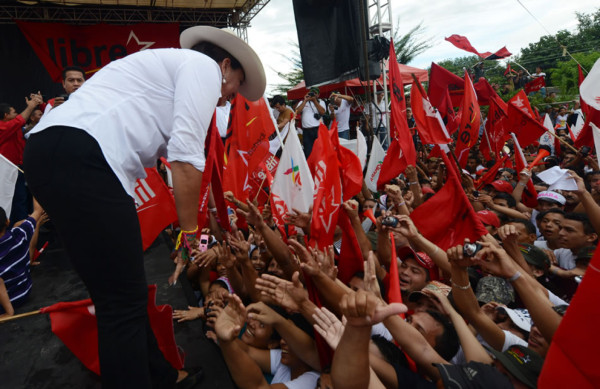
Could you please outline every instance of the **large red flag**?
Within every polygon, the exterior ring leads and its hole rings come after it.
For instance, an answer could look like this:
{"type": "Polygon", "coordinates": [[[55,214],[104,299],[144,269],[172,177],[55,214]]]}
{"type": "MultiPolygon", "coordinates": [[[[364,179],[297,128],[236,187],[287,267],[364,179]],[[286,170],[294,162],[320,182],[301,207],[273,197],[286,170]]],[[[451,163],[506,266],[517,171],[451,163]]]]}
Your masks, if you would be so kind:
{"type": "Polygon", "coordinates": [[[402,152],[399,142],[396,138],[393,138],[387,151],[382,163],[380,173],[377,182],[377,188],[382,189],[386,184],[399,175],[406,169],[407,165],[402,152]]]}
{"type": "Polygon", "coordinates": [[[337,156],[331,142],[327,127],[321,123],[318,133],[318,137],[314,144],[312,153],[307,161],[314,180],[314,192],[313,213],[311,223],[311,243],[314,247],[315,242],[322,249],[332,244],[342,197],[342,191],[340,173],[337,156]]]}
{"type": "Polygon", "coordinates": [[[508,105],[508,121],[507,119],[508,126],[516,135],[522,147],[525,147],[536,141],[546,132],[546,128],[533,117],[527,114],[522,109],[518,108],[511,100],[508,105]]]}
{"type": "Polygon", "coordinates": [[[416,165],[416,153],[412,137],[408,125],[406,114],[406,104],[404,96],[404,90],[402,78],[396,57],[393,42],[390,42],[389,75],[391,104],[390,131],[390,136],[397,139],[403,152],[402,157],[407,165],[416,165]]]}
{"type": "Polygon", "coordinates": [[[414,116],[420,137],[425,144],[446,144],[452,141],[439,113],[438,110],[433,107],[426,96],[421,93],[421,87],[414,82],[413,82],[411,90],[411,104],[413,115],[414,116]]]}
{"type": "MultiPolygon", "coordinates": [[[[507,139],[510,137],[506,123],[507,123],[507,105],[501,99],[499,102],[495,99],[490,99],[488,115],[485,128],[491,147],[491,151],[495,153],[496,157],[498,157],[507,139]]],[[[481,143],[487,146],[487,141],[481,143]]]]}
{"type": "Polygon", "coordinates": [[[597,249],[592,259],[573,299],[552,339],[538,382],[538,388],[560,388],[564,387],[589,388],[600,388],[600,372],[598,368],[598,356],[597,351],[600,347],[600,337],[593,335],[597,333],[600,323],[600,307],[596,301],[600,291],[600,251],[597,249]]]}
{"type": "Polygon", "coordinates": [[[461,119],[459,132],[456,144],[456,148],[455,152],[461,167],[465,168],[468,158],[470,149],[477,143],[481,118],[481,114],[474,87],[470,78],[465,69],[464,82],[464,96],[461,108],[461,119]]]}
{"type": "Polygon", "coordinates": [[[540,90],[544,87],[546,86],[545,79],[543,76],[542,77],[538,77],[529,82],[525,84],[524,89],[525,93],[528,94],[539,91],[540,90]]]}
{"type": "MultiPolygon", "coordinates": [[[[417,207],[410,216],[418,230],[428,239],[444,250],[464,242],[465,237],[474,242],[487,233],[487,231],[477,216],[463,189],[459,178],[453,169],[447,169],[448,178],[441,190],[424,203],[417,207]]],[[[445,153],[441,153],[446,166],[452,165],[445,153]]]]}
{"type": "Polygon", "coordinates": [[[140,225],[143,247],[145,251],[154,241],[160,232],[167,226],[178,219],[173,196],[155,168],[145,168],[147,178],[138,180],[134,189],[134,196],[136,205],[136,209],[140,225]]]}
{"type": "Polygon", "coordinates": [[[227,132],[227,138],[225,146],[226,156],[223,180],[224,190],[232,192],[237,199],[244,201],[249,198],[254,198],[260,188],[253,189],[252,180],[253,176],[261,172],[260,166],[269,156],[269,137],[275,132],[275,124],[271,118],[270,109],[264,98],[251,102],[246,99],[239,93],[232,102],[229,125],[227,132]]]}
{"type": "MultiPolygon", "coordinates": [[[[98,331],[94,305],[91,299],[72,302],[63,302],[39,309],[43,313],[48,313],[50,316],[52,331],[88,369],[99,375],[101,374],[98,356],[98,331]]],[[[182,369],[184,365],[184,360],[175,342],[173,327],[172,308],[168,305],[156,306],[156,285],[149,285],[148,290],[148,313],[151,326],[158,343],[159,348],[168,362],[176,369],[182,369]]]]}
{"type": "Polygon", "coordinates": [[[329,133],[333,147],[337,155],[342,185],[343,201],[347,201],[356,195],[362,190],[363,178],[362,166],[360,161],[356,154],[349,149],[340,145],[337,127],[337,122],[334,120],[329,131],[329,133]]]}
{"type": "Polygon", "coordinates": [[[461,102],[464,90],[464,80],[446,69],[432,62],[430,72],[428,94],[430,101],[434,107],[438,107],[443,113],[442,103],[448,93],[453,107],[460,107],[461,102]]]}

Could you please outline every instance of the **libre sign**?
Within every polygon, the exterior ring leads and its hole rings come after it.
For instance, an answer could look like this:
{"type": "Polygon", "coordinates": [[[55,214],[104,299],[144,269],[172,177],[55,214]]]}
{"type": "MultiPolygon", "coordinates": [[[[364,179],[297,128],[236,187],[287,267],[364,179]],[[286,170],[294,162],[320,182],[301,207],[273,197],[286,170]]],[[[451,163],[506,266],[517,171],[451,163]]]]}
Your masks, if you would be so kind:
{"type": "Polygon", "coordinates": [[[79,66],[85,70],[88,77],[113,60],[124,57],[129,54],[149,48],[158,48],[179,47],[179,23],[163,24],[152,24],[118,25],[101,24],[86,26],[79,26],[56,23],[41,23],[17,21],[18,26],[54,81],[61,82],[61,73],[63,68],[67,66],[79,66]]]}

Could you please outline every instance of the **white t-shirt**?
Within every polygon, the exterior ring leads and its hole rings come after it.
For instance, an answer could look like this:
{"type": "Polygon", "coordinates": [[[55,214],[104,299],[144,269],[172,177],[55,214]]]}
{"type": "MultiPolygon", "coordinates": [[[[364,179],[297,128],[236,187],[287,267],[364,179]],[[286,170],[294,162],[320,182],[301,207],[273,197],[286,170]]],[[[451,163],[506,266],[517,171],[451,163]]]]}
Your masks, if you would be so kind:
{"type": "Polygon", "coordinates": [[[557,129],[566,129],[566,127],[568,115],[564,114],[566,115],[558,115],[556,118],[555,126],[556,125],[558,125],[557,129]]]}
{"type": "Polygon", "coordinates": [[[386,127],[386,116],[385,118],[386,112],[385,99],[382,99],[381,102],[377,103],[374,100],[367,108],[367,112],[371,117],[372,123],[372,127],[375,128],[382,127],[386,127]]]}
{"type": "MultiPolygon", "coordinates": [[[[570,270],[576,267],[576,257],[570,249],[563,248],[559,248],[554,250],[553,251],[558,263],[561,268],[566,270],[570,270]]],[[[540,248],[549,250],[550,248],[548,246],[547,241],[543,240],[536,240],[534,243],[535,246],[540,248]]]]}
{"type": "MultiPolygon", "coordinates": [[[[308,101],[305,105],[301,113],[301,120],[302,128],[310,128],[317,127],[321,124],[321,119],[316,119],[314,116],[319,113],[318,109],[312,101],[308,101]]],[[[319,103],[326,111],[326,106],[324,101],[319,99],[319,103]]]]}
{"type": "Polygon", "coordinates": [[[63,104],[51,110],[30,133],[40,132],[51,126],[71,126],[86,131],[98,142],[107,161],[127,192],[133,197],[135,180],[147,177],[143,168],[155,166],[158,157],[167,157],[169,161],[179,161],[189,163],[202,172],[205,165],[204,147],[206,135],[221,92],[222,77],[220,68],[216,62],[204,54],[188,49],[147,49],[110,63],[88,80],[63,104]]]}
{"type": "Polygon", "coordinates": [[[281,349],[272,349],[270,352],[270,358],[271,374],[273,374],[273,378],[271,384],[283,383],[288,389],[298,389],[315,388],[318,379],[320,375],[317,371],[309,371],[304,373],[295,379],[291,380],[291,370],[288,366],[281,364],[281,349]]]}
{"type": "Polygon", "coordinates": [[[338,132],[347,131],[349,130],[349,126],[350,110],[351,105],[346,99],[341,99],[341,103],[337,110],[335,110],[335,114],[338,125],[338,132]]]}
{"type": "Polygon", "coordinates": [[[231,107],[231,103],[228,101],[226,101],[225,105],[216,107],[216,123],[220,137],[225,139],[227,132],[227,128],[229,120],[230,113],[231,107]]]}

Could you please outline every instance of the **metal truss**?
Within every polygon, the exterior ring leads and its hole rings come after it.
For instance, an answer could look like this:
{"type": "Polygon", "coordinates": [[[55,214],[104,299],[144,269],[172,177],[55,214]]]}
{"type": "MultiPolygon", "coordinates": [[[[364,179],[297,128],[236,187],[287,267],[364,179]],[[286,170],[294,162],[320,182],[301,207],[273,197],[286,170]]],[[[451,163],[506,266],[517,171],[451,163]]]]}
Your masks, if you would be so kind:
{"type": "Polygon", "coordinates": [[[228,27],[234,28],[239,36],[247,41],[247,29],[252,19],[270,0],[248,0],[240,8],[216,9],[137,7],[113,6],[78,6],[34,5],[27,5],[11,1],[0,1],[0,24],[13,24],[15,20],[57,22],[76,24],[85,24],[106,23],[110,24],[151,23],[170,23],[177,22],[183,28],[201,24],[214,26],[220,28],[228,27]]]}

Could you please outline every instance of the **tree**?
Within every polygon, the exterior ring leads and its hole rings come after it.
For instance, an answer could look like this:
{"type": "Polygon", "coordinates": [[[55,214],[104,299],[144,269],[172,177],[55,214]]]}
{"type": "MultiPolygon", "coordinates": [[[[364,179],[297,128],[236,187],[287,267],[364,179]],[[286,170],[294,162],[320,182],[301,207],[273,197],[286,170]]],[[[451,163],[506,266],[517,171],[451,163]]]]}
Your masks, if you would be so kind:
{"type": "Polygon", "coordinates": [[[292,43],[293,49],[290,55],[285,55],[286,60],[290,63],[290,70],[286,72],[279,71],[274,69],[279,77],[286,81],[284,83],[276,84],[274,89],[278,94],[287,95],[287,91],[295,86],[299,83],[304,80],[304,75],[302,65],[302,63],[299,52],[299,47],[298,43],[292,43]]]}
{"type": "MultiPolygon", "coordinates": [[[[566,95],[574,95],[578,94],[578,69],[576,61],[572,59],[570,60],[557,62],[556,67],[548,70],[551,76],[552,85],[556,86],[560,88],[561,94],[566,95]]],[[[582,66],[584,68],[589,70],[600,57],[600,52],[592,52],[588,53],[576,53],[572,55],[582,66]]]]}
{"type": "MultiPolygon", "coordinates": [[[[408,64],[421,54],[434,46],[430,43],[432,39],[423,38],[419,37],[427,31],[422,25],[422,20],[418,25],[409,30],[406,34],[400,36],[400,30],[396,29],[393,36],[394,46],[398,62],[402,64],[408,64]]],[[[400,25],[400,21],[398,18],[397,25],[400,25]]]]}

